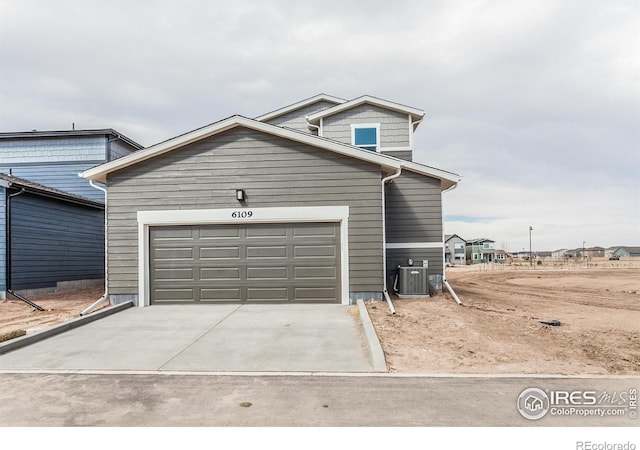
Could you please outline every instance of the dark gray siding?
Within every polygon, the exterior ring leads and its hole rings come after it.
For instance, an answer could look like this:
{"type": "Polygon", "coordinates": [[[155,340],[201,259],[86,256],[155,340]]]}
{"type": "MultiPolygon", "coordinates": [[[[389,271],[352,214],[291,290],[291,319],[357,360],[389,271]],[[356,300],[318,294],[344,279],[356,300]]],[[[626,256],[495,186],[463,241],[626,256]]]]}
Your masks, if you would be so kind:
{"type": "MultiPolygon", "coordinates": [[[[386,237],[387,243],[443,243],[440,180],[420,175],[406,170],[391,183],[386,185],[386,237]]],[[[443,248],[434,249],[411,249],[393,250],[387,252],[387,263],[388,269],[396,268],[395,255],[400,252],[404,264],[409,257],[415,260],[429,259],[430,273],[434,274],[436,269],[442,275],[442,268],[443,248]],[[437,253],[438,262],[432,261],[437,253]]]]}
{"type": "Polygon", "coordinates": [[[57,282],[88,279],[104,279],[104,213],[102,209],[87,207],[30,194],[22,194],[11,199],[11,212],[12,286],[13,290],[41,288],[55,286],[57,282]]]}
{"type": "Polygon", "coordinates": [[[235,189],[242,188],[247,194],[249,207],[280,207],[350,205],[349,235],[350,263],[350,291],[380,291],[382,283],[382,228],[380,172],[379,166],[244,128],[237,128],[108,175],[109,267],[109,289],[112,294],[134,294],[138,292],[137,231],[137,210],[199,209],[231,208],[240,206],[235,197],[235,189]]]}
{"type": "Polygon", "coordinates": [[[315,128],[309,129],[306,120],[306,116],[324,109],[335,106],[335,103],[326,101],[318,101],[318,102],[276,117],[265,122],[278,126],[291,128],[300,131],[317,135],[317,132],[315,128]]]}
{"type": "Polygon", "coordinates": [[[380,123],[380,131],[381,149],[383,152],[385,147],[405,147],[409,150],[410,146],[409,116],[405,113],[401,113],[376,106],[364,104],[324,118],[323,121],[323,136],[332,139],[337,140],[344,143],[351,144],[351,125],[361,123],[380,123]]]}
{"type": "Polygon", "coordinates": [[[100,202],[104,202],[104,194],[100,191],[91,187],[86,179],[78,177],[78,173],[104,162],[105,161],[94,161],[92,162],[87,162],[40,164],[26,164],[0,165],[0,172],[21,178],[50,187],[81,196],[100,202]]]}
{"type": "Polygon", "coordinates": [[[6,292],[6,190],[4,187],[0,187],[0,292],[6,292]]]}

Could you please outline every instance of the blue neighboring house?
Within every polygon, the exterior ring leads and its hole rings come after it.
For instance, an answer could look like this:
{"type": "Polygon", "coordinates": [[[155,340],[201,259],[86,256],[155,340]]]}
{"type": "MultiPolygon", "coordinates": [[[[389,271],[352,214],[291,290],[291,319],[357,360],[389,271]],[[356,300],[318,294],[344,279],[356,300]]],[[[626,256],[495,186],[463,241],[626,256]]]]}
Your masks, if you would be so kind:
{"type": "Polygon", "coordinates": [[[79,178],[78,173],[89,168],[127,155],[143,147],[114,129],[88,130],[14,132],[0,133],[0,298],[7,298],[8,291],[29,295],[100,285],[104,279],[104,193],[90,186],[86,179],[79,178]]]}

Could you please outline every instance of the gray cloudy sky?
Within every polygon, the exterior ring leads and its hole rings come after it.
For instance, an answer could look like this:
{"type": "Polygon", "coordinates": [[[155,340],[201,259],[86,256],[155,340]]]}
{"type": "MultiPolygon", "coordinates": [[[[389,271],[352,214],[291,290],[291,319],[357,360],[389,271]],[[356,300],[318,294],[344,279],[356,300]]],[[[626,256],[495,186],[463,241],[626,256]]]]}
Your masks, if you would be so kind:
{"type": "Polygon", "coordinates": [[[640,3],[636,1],[586,1],[582,0],[484,1],[250,1],[66,1],[0,0],[0,131],[68,129],[114,128],[146,146],[234,114],[252,117],[322,92],[347,99],[367,94],[426,110],[427,118],[416,131],[416,161],[463,175],[458,188],[444,195],[445,231],[467,238],[488,237],[512,251],[528,248],[528,226],[533,226],[533,250],[586,246],[640,245],[640,3]]]}

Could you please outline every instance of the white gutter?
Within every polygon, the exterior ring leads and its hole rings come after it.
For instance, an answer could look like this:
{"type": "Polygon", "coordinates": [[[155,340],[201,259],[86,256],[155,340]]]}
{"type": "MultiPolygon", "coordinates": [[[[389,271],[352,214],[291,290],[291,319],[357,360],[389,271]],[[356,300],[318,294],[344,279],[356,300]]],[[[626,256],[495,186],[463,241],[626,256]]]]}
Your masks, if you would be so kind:
{"type": "MultiPolygon", "coordinates": [[[[84,316],[90,312],[99,304],[108,298],[108,244],[107,235],[108,237],[107,228],[108,221],[107,216],[107,191],[105,188],[95,185],[93,180],[89,180],[89,184],[94,188],[100,190],[104,193],[104,201],[105,205],[104,216],[104,243],[105,261],[104,260],[105,267],[105,283],[104,294],[97,300],[81,312],[79,316],[84,316]]],[[[77,175],[81,177],[81,173],[77,175]]]]}
{"type": "Polygon", "coordinates": [[[305,116],[305,121],[306,119],[307,125],[308,127],[312,127],[316,129],[317,131],[317,136],[320,136],[320,127],[321,126],[312,124],[309,120],[309,116],[305,116]]]}
{"type": "Polygon", "coordinates": [[[383,260],[383,294],[392,314],[395,314],[395,310],[392,303],[387,290],[387,283],[386,279],[387,273],[386,250],[386,199],[385,184],[390,181],[400,176],[403,167],[399,167],[393,174],[381,180],[382,194],[382,238],[383,260]]]}

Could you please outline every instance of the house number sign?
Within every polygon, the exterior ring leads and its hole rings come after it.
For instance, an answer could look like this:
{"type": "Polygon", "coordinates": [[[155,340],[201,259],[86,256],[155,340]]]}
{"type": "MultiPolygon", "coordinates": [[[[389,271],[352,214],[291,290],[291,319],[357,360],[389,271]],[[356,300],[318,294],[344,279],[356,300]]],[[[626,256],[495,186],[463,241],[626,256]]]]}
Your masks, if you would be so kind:
{"type": "Polygon", "coordinates": [[[244,210],[240,211],[234,211],[231,213],[231,217],[235,219],[238,219],[251,218],[253,214],[254,213],[250,210],[244,210]]]}

